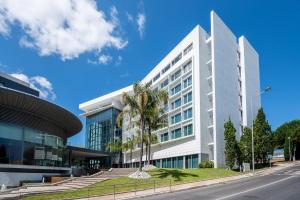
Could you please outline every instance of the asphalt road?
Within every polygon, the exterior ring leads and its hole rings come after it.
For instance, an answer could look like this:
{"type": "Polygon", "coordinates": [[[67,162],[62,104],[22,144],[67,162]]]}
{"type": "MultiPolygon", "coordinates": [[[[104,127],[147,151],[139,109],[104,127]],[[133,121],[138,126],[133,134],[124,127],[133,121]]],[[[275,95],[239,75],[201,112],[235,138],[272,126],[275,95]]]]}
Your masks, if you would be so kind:
{"type": "Polygon", "coordinates": [[[273,174],[262,176],[257,176],[223,184],[221,184],[178,192],[169,193],[158,195],[148,197],[140,198],[140,200],[172,200],[176,199],[181,200],[286,200],[300,200],[300,165],[290,167],[280,171],[274,172],[273,174]]]}

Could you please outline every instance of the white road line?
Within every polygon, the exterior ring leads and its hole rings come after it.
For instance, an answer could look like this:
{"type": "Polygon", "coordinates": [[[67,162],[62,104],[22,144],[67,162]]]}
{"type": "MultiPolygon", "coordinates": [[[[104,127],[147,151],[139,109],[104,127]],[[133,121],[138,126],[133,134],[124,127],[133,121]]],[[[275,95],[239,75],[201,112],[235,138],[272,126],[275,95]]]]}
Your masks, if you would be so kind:
{"type": "Polygon", "coordinates": [[[295,176],[291,176],[286,178],[270,183],[254,188],[240,192],[236,193],[226,196],[218,198],[215,200],[220,200],[227,199],[231,197],[237,196],[241,194],[245,193],[259,189],[272,185],[273,185],[280,182],[287,180],[294,177],[295,176]]]}

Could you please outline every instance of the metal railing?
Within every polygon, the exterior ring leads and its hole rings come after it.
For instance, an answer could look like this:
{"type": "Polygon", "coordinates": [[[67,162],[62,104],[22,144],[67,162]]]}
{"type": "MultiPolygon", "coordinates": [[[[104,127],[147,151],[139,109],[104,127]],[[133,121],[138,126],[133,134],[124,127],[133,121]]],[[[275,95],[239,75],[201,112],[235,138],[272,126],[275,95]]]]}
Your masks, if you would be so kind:
{"type": "MultiPolygon", "coordinates": [[[[161,180],[137,180],[133,182],[128,183],[110,184],[105,185],[105,182],[101,182],[97,184],[90,186],[78,189],[62,190],[49,191],[27,192],[20,192],[13,197],[13,199],[27,199],[27,197],[36,197],[33,199],[42,199],[46,196],[51,199],[71,199],[88,198],[106,196],[110,199],[115,200],[115,199],[133,197],[158,193],[172,192],[172,184],[173,184],[171,179],[163,179],[161,180]]],[[[0,194],[0,200],[1,198],[1,192],[0,194]]]]}

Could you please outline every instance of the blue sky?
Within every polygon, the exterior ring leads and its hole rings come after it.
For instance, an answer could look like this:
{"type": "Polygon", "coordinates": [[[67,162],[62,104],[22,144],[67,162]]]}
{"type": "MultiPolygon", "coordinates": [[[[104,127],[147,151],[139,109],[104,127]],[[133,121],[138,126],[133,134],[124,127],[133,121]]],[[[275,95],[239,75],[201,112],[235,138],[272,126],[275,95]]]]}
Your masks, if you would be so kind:
{"type": "MultiPolygon", "coordinates": [[[[39,5],[25,4],[30,6],[20,5],[20,1],[12,0],[0,2],[0,70],[17,76],[31,83],[32,87],[38,88],[42,92],[43,97],[60,105],[79,115],[78,105],[83,102],[128,85],[142,78],[189,32],[198,24],[209,31],[209,12],[214,9],[237,36],[244,34],[260,54],[261,87],[272,86],[272,92],[262,97],[262,103],[273,130],[285,121],[299,118],[300,114],[299,92],[300,82],[300,12],[300,3],[296,1],[261,1],[257,0],[245,1],[234,0],[218,1],[188,0],[183,1],[175,0],[153,1],[132,0],[128,1],[80,1],[73,6],[71,1],[53,1],[47,0],[39,5]]],[[[70,139],[71,143],[75,145],[84,145],[84,128],[81,133],[70,139]]]]}

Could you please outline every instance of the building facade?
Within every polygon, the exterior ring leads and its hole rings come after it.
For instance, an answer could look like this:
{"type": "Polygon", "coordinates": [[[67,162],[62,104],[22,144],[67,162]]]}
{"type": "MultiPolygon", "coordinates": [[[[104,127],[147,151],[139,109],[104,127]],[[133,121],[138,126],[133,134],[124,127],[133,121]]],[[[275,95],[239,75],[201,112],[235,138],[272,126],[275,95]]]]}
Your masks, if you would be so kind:
{"type": "Polygon", "coordinates": [[[46,176],[69,175],[71,174],[70,154],[67,148],[67,138],[73,136],[82,129],[82,125],[79,119],[73,114],[61,107],[45,100],[39,98],[39,92],[29,87],[29,84],[3,73],[0,73],[0,184],[10,187],[19,186],[22,181],[42,181],[42,177],[46,176]]]}
{"type": "MultiPolygon", "coordinates": [[[[115,142],[122,139],[122,129],[118,127],[116,123],[117,117],[120,112],[121,111],[117,109],[113,107],[109,108],[86,117],[86,148],[93,150],[97,150],[103,152],[111,153],[108,144],[115,142]]],[[[101,159],[95,160],[90,161],[92,165],[98,164],[102,166],[106,167],[114,165],[118,165],[122,160],[122,152],[114,152],[111,157],[105,157],[101,159]]]]}
{"type": "MultiPolygon", "coordinates": [[[[210,32],[206,31],[198,25],[164,57],[142,81],[142,83],[151,83],[153,89],[163,89],[168,91],[169,95],[168,107],[166,109],[169,121],[168,126],[153,133],[158,135],[159,143],[152,146],[151,158],[157,167],[174,168],[195,168],[200,161],[213,160],[215,167],[225,167],[224,142],[224,123],[230,119],[237,130],[238,139],[242,134],[243,127],[251,125],[251,108],[255,116],[260,106],[259,58],[257,53],[244,36],[237,38],[218,16],[212,10],[210,32]]],[[[88,122],[90,116],[110,108],[123,109],[122,96],[123,92],[132,93],[132,85],[81,104],[78,107],[83,110],[88,122]]],[[[139,163],[139,147],[133,151],[132,161],[128,152],[123,152],[123,164],[139,163]]],[[[128,129],[124,119],[122,131],[122,138],[124,142],[136,134],[136,128],[128,129]]],[[[89,135],[89,127],[86,131],[89,135]]],[[[142,159],[145,160],[146,154],[142,159]]]]}

